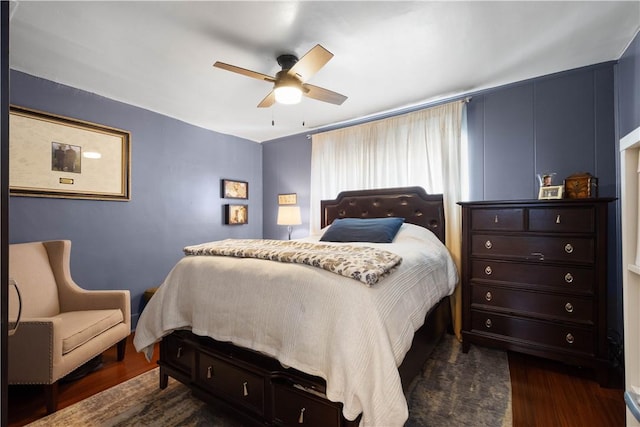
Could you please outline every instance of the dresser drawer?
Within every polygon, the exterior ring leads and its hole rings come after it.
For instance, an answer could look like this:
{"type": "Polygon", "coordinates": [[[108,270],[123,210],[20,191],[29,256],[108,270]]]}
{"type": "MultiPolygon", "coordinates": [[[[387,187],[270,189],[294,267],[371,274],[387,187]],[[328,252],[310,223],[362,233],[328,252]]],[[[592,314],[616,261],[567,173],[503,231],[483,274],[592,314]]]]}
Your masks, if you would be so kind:
{"type": "Polygon", "coordinates": [[[539,236],[474,234],[472,238],[471,251],[472,256],[481,257],[493,257],[503,259],[517,259],[535,261],[555,261],[583,263],[593,263],[595,247],[593,238],[539,236]]]}
{"type": "Polygon", "coordinates": [[[516,283],[526,285],[530,289],[545,288],[563,291],[575,291],[592,294],[595,287],[594,272],[593,268],[587,267],[542,265],[536,264],[528,264],[513,262],[505,262],[490,260],[483,260],[473,259],[471,263],[471,281],[477,282],[516,283]]]}
{"type": "Polygon", "coordinates": [[[567,325],[509,316],[483,311],[471,310],[472,332],[497,335],[507,340],[530,344],[537,346],[548,347],[582,353],[589,355],[594,354],[594,337],[592,328],[573,325],[567,325]]]}
{"type": "Polygon", "coordinates": [[[170,366],[179,370],[190,376],[195,358],[195,348],[176,334],[172,334],[163,338],[161,347],[164,354],[163,360],[170,366]]]}
{"type": "Polygon", "coordinates": [[[472,285],[471,302],[472,308],[489,309],[500,309],[507,312],[536,317],[544,317],[556,320],[593,324],[593,301],[589,298],[541,293],[530,292],[522,290],[479,285],[472,285]]]}
{"type": "Polygon", "coordinates": [[[339,404],[334,404],[318,398],[312,394],[289,385],[277,383],[273,383],[274,399],[274,406],[273,411],[276,424],[286,426],[329,427],[337,427],[341,426],[341,409],[339,404]]]}
{"type": "Polygon", "coordinates": [[[234,365],[225,360],[207,354],[200,351],[198,355],[199,360],[196,378],[196,383],[200,386],[209,390],[216,391],[255,412],[262,414],[264,413],[264,389],[265,385],[263,377],[252,372],[234,365]]]}
{"type": "Polygon", "coordinates": [[[529,208],[529,231],[552,232],[591,233],[595,231],[595,213],[593,208],[587,207],[582,208],[529,208]]]}
{"type": "Polygon", "coordinates": [[[502,209],[476,209],[471,212],[471,228],[474,230],[485,230],[508,231],[519,231],[524,229],[524,209],[512,208],[506,208],[502,209]]]}

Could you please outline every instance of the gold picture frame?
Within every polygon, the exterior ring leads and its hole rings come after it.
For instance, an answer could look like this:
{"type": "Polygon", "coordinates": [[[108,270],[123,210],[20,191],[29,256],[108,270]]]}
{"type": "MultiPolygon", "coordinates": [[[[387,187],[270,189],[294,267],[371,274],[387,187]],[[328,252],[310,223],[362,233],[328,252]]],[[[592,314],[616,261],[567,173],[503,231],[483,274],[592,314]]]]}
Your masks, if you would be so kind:
{"type": "Polygon", "coordinates": [[[296,205],[297,203],[297,193],[288,193],[286,194],[278,194],[278,204],[281,205],[296,205]]]}
{"type": "Polygon", "coordinates": [[[564,185],[559,185],[557,186],[544,186],[540,187],[538,199],[562,199],[563,195],[564,185]]]}
{"type": "Polygon", "coordinates": [[[131,137],[130,132],[93,123],[16,106],[10,106],[9,129],[9,185],[10,195],[17,196],[103,200],[130,201],[130,151],[131,137]]]}

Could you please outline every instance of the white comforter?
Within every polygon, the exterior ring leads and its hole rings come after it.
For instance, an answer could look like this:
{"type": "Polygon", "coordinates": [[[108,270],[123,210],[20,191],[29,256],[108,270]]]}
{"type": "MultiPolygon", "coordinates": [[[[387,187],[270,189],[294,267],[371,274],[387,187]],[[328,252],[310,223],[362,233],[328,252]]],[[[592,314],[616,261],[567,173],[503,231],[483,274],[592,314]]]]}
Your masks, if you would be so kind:
{"type": "MultiPolygon", "coordinates": [[[[402,256],[402,263],[394,272],[370,288],[355,280],[314,267],[255,259],[208,256],[186,256],[178,262],[141,315],[135,333],[134,346],[151,359],[154,344],[175,329],[190,328],[194,333],[259,351],[278,359],[282,364],[325,379],[327,398],[344,403],[343,415],[348,419],[354,419],[362,412],[361,426],[402,426],[408,417],[408,410],[397,368],[411,345],[414,333],[423,323],[428,310],[443,297],[451,294],[457,281],[457,271],[447,250],[430,231],[410,224],[404,224],[392,244],[363,244],[382,248],[402,256]]],[[[318,235],[303,240],[318,241],[318,235]]]]}

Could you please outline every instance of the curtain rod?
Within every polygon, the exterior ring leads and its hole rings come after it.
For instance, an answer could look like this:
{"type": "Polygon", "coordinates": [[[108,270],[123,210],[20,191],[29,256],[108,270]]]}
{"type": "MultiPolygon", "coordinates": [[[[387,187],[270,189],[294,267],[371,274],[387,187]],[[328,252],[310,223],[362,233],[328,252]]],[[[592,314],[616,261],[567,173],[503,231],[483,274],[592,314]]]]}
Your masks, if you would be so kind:
{"type": "MultiPolygon", "coordinates": [[[[355,119],[353,125],[356,125],[378,120],[408,113],[424,109],[433,107],[447,103],[447,101],[441,103],[435,103],[431,105],[425,105],[421,108],[416,108],[412,110],[407,111],[397,110],[398,114],[382,113],[377,116],[371,116],[369,121],[368,119],[358,123],[355,119]]],[[[458,100],[461,102],[468,104],[473,98],[472,96],[468,96],[458,100]]],[[[329,130],[333,130],[351,126],[347,123],[345,123],[344,126],[339,126],[335,128],[329,130]]],[[[311,139],[313,134],[307,134],[305,139],[311,139]]],[[[315,133],[322,133],[322,130],[320,130],[315,133]]],[[[454,101],[448,101],[449,102],[456,102],[454,101]]]]}

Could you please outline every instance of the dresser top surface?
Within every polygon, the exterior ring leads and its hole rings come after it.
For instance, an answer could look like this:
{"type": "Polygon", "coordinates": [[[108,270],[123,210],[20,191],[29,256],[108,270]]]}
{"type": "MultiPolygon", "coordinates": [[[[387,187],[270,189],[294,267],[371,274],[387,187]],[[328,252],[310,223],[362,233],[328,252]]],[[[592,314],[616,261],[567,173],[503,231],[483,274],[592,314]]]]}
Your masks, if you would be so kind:
{"type": "Polygon", "coordinates": [[[587,205],[591,205],[599,203],[605,204],[617,200],[615,197],[602,197],[600,198],[561,199],[533,199],[511,200],[494,200],[472,201],[461,201],[456,204],[463,206],[515,206],[519,205],[526,206],[552,206],[564,205],[568,206],[587,205]]]}

